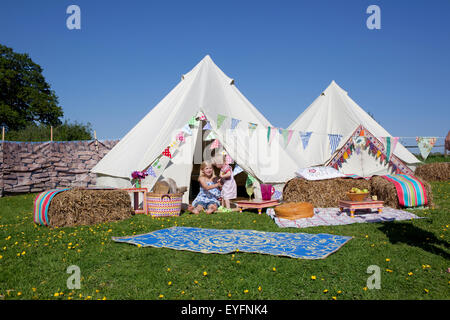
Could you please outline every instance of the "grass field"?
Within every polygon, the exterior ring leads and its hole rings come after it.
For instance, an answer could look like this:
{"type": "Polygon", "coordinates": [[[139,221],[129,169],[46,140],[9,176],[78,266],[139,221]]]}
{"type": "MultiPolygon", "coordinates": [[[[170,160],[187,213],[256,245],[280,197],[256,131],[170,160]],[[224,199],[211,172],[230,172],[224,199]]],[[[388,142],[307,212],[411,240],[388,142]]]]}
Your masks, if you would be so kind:
{"type": "Polygon", "coordinates": [[[111,236],[121,236],[139,234],[173,226],[188,226],[208,228],[219,228],[252,229],[266,231],[281,231],[266,214],[258,215],[254,212],[234,213],[221,213],[209,216],[202,214],[197,216],[184,214],[179,217],[154,219],[148,216],[138,215],[123,221],[92,226],[52,229],[35,225],[32,219],[32,205],[35,195],[31,194],[0,198],[0,299],[235,299],[450,299],[450,273],[446,272],[450,265],[449,234],[450,214],[450,181],[432,183],[437,208],[413,212],[427,218],[401,222],[367,224],[299,229],[281,229],[284,232],[328,233],[355,237],[338,251],[323,260],[303,260],[249,253],[219,254],[204,254],[166,249],[146,248],[111,241],[111,236]],[[69,275],[66,271],[70,265],[78,265],[81,271],[81,289],[68,290],[66,285],[69,275]],[[369,276],[367,269],[371,264],[381,267],[381,289],[368,289],[366,283],[369,276]]]}

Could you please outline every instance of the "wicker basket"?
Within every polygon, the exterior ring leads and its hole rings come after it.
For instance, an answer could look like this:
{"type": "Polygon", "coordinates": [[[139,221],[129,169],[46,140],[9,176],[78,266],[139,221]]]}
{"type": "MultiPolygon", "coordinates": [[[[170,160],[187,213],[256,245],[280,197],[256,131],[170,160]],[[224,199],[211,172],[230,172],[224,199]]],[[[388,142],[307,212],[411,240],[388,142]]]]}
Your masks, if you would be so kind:
{"type": "Polygon", "coordinates": [[[363,201],[368,197],[369,193],[351,193],[347,192],[347,197],[352,201],[363,201]]]}
{"type": "Polygon", "coordinates": [[[147,193],[147,204],[148,214],[154,217],[179,216],[181,211],[182,199],[183,195],[182,193],[172,194],[167,194],[147,193]]]}

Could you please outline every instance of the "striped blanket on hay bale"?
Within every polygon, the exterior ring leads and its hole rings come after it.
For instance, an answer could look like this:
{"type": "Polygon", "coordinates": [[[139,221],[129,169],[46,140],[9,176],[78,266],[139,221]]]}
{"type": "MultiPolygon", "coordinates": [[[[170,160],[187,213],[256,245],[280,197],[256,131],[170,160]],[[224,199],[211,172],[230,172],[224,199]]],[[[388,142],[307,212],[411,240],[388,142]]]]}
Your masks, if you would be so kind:
{"type": "MultiPolygon", "coordinates": [[[[385,206],[399,209],[405,207],[399,197],[395,184],[381,176],[373,176],[370,180],[349,178],[339,178],[311,181],[300,178],[293,178],[287,182],[283,190],[283,198],[284,202],[308,202],[317,208],[325,208],[338,207],[339,200],[347,199],[346,193],[353,187],[361,189],[368,189],[371,195],[376,195],[378,199],[384,201],[385,206]]],[[[433,207],[433,200],[431,187],[429,183],[421,179],[413,177],[421,182],[422,187],[418,187],[414,192],[425,193],[427,201],[426,205],[433,207]]]]}
{"type": "Polygon", "coordinates": [[[48,190],[37,195],[34,204],[34,223],[52,227],[63,227],[83,225],[91,225],[106,222],[121,220],[131,217],[135,212],[132,210],[130,197],[126,191],[122,190],[106,189],[107,190],[97,189],[72,188],[74,189],[56,189],[48,190]]]}

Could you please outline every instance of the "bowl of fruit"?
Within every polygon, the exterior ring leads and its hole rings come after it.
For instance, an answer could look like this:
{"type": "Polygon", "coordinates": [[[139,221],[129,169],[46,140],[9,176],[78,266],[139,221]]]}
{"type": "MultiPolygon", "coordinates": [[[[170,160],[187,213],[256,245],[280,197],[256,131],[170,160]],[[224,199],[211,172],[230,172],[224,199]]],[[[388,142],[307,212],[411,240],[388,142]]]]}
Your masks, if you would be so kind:
{"type": "Polygon", "coordinates": [[[347,197],[352,201],[364,201],[369,195],[369,191],[366,189],[361,189],[354,187],[348,192],[347,193],[347,197]]]}

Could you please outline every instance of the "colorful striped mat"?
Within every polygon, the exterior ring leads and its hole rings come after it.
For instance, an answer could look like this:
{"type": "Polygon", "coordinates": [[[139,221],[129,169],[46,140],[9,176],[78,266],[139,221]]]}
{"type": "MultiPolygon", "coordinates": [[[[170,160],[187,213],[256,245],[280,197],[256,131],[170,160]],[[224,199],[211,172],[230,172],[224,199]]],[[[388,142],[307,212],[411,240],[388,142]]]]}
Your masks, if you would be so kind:
{"type": "Polygon", "coordinates": [[[47,226],[49,225],[48,216],[47,216],[50,203],[53,197],[57,194],[64,191],[69,190],[69,187],[64,189],[53,189],[42,192],[38,194],[34,202],[34,211],[33,209],[34,217],[34,223],[47,226]]]}
{"type": "Polygon", "coordinates": [[[413,207],[424,206],[428,204],[426,190],[422,182],[415,177],[411,175],[401,174],[395,175],[387,175],[381,176],[389,181],[393,183],[396,189],[399,201],[399,204],[403,207],[413,207]]]}

